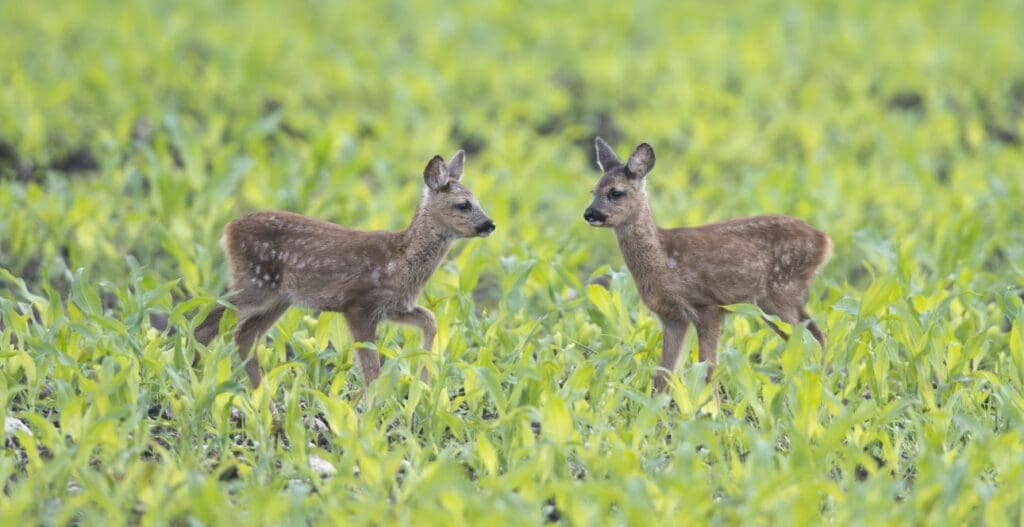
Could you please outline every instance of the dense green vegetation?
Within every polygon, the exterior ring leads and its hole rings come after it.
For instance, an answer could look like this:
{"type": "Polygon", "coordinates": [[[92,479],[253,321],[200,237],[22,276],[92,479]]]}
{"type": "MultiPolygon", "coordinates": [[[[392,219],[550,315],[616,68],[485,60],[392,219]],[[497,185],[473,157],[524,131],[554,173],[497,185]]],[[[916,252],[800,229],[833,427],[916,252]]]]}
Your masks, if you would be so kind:
{"type": "Polygon", "coordinates": [[[338,524],[727,524],[1021,524],[1024,495],[1024,144],[1024,4],[1009,1],[967,2],[630,3],[462,2],[165,2],[0,2],[0,416],[9,426],[0,455],[0,524],[257,524],[320,522],[338,524]],[[436,152],[448,156],[460,147],[469,151],[466,180],[500,228],[490,239],[459,242],[421,299],[439,316],[440,332],[429,385],[415,379],[418,333],[388,324],[378,344],[387,361],[368,405],[343,322],[338,316],[290,310],[259,349],[268,379],[251,391],[227,336],[211,345],[200,368],[190,368],[192,313],[210,307],[226,287],[226,266],[218,241],[225,222],[249,210],[280,207],[360,228],[400,228],[408,222],[421,193],[423,164],[436,152]],[[652,398],[649,383],[660,352],[660,326],[639,301],[610,231],[591,229],[580,218],[595,177],[590,139],[601,134],[623,153],[645,139],[659,152],[648,187],[656,217],[663,226],[692,225],[759,212],[791,213],[832,234],[837,254],[813,286],[810,311],[831,339],[824,355],[807,335],[784,342],[749,312],[728,317],[722,338],[719,400],[703,379],[692,331],[672,394],[652,398]]]}

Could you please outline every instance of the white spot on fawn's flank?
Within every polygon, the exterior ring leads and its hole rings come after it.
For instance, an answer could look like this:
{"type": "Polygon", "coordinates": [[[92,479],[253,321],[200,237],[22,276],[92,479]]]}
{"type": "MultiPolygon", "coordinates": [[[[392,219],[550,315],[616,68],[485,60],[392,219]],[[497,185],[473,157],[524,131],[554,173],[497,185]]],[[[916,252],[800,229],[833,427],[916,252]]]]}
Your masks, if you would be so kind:
{"type": "Polygon", "coordinates": [[[386,271],[389,275],[390,274],[394,272],[396,268],[396,263],[393,261],[389,261],[386,267],[386,271]]]}
{"type": "Polygon", "coordinates": [[[672,269],[676,268],[678,264],[675,258],[669,258],[668,261],[668,267],[672,269]]]}

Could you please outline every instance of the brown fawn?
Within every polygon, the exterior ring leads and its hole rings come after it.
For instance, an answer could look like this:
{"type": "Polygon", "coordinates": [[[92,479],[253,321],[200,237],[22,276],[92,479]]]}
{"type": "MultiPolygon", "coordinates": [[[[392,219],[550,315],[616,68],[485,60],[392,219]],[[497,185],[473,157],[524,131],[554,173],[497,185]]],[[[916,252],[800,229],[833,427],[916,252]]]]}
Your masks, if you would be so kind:
{"type": "MultiPolygon", "coordinates": [[[[430,310],[416,303],[420,293],[456,239],[491,235],[496,224],[484,213],[475,197],[461,182],[465,154],[460,149],[447,165],[440,155],[430,160],[423,173],[426,189],[409,227],[402,231],[359,231],[289,212],[267,211],[253,213],[226,225],[222,242],[230,262],[232,290],[230,298],[237,309],[238,323],[233,337],[253,388],[259,385],[262,376],[257,358],[249,353],[257,340],[291,305],[343,314],[356,344],[357,358],[367,386],[380,375],[380,356],[374,348],[358,344],[375,343],[377,326],[385,319],[421,328],[423,349],[431,350],[436,332],[436,320],[430,310]]],[[[217,307],[196,330],[196,339],[207,345],[217,335],[224,307],[217,307]]]]}
{"type": "MultiPolygon", "coordinates": [[[[699,360],[708,362],[710,376],[716,362],[716,351],[725,304],[751,303],[792,326],[806,320],[808,329],[824,349],[825,337],[806,312],[805,305],[808,286],[816,272],[831,257],[832,241],[826,234],[795,218],[778,215],[757,216],[688,228],[663,229],[655,225],[645,188],[645,179],[656,163],[654,151],[648,143],[640,143],[625,164],[620,160],[610,146],[598,137],[595,141],[597,160],[603,174],[593,191],[593,200],[583,217],[592,226],[613,228],[623,257],[644,302],[660,319],[663,329],[663,345],[660,368],[653,381],[655,390],[663,391],[677,364],[681,347],[690,323],[697,328],[699,360]]],[[[788,338],[777,325],[767,320],[770,327],[783,338],[788,338]]]]}

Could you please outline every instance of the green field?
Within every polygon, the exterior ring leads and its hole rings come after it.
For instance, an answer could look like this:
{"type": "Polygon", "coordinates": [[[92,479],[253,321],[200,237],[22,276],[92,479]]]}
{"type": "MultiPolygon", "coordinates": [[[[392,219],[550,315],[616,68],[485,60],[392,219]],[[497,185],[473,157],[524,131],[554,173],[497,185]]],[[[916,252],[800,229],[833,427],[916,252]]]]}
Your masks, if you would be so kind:
{"type": "Polygon", "coordinates": [[[395,525],[591,525],[1022,524],[1024,510],[1024,3],[1017,1],[823,2],[496,2],[200,2],[80,0],[0,3],[0,416],[9,426],[0,449],[0,525],[395,525]],[[434,355],[424,357],[414,330],[385,323],[377,346],[388,361],[367,396],[342,317],[292,309],[258,349],[267,379],[251,391],[228,334],[209,346],[198,369],[192,369],[194,313],[211,308],[227,287],[227,265],[218,241],[226,222],[249,211],[279,207],[365,230],[406,226],[422,193],[422,168],[434,153],[448,157],[460,147],[468,151],[466,182],[499,227],[493,237],[458,242],[421,297],[441,326],[434,355]],[[600,134],[623,154],[647,140],[659,155],[647,189],[659,224],[680,227],[759,213],[793,214],[832,235],[836,254],[813,284],[808,310],[830,338],[824,354],[806,333],[784,342],[746,308],[726,319],[714,387],[705,382],[692,330],[670,394],[650,395],[662,337],[658,321],[642,304],[610,231],[590,228],[581,220],[596,178],[591,140],[600,134]],[[433,374],[427,385],[415,375],[423,359],[433,374]]]}

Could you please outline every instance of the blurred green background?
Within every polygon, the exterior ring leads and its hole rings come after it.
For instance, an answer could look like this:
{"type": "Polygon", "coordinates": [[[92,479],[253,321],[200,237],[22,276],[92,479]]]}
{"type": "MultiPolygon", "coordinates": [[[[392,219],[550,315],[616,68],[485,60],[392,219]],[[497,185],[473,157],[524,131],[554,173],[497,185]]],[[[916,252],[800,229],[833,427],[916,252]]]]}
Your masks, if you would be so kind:
{"type": "Polygon", "coordinates": [[[1024,4],[1017,1],[805,2],[189,2],[0,2],[0,387],[1,412],[32,430],[7,434],[0,462],[2,522],[273,524],[301,522],[566,524],[675,522],[700,523],[1020,523],[1024,469],[1024,311],[1022,307],[1024,240],[1024,4]],[[499,226],[492,238],[458,243],[423,295],[441,324],[437,355],[423,358],[413,331],[389,326],[380,336],[387,363],[372,406],[356,399],[360,386],[344,326],[336,316],[292,310],[272,332],[260,354],[271,379],[250,393],[226,338],[212,345],[201,368],[191,369],[190,315],[225,291],[226,265],[217,241],[229,219],[258,208],[282,208],[365,229],[405,227],[422,192],[422,167],[434,153],[448,157],[461,147],[468,153],[466,182],[499,226]],[[596,177],[591,140],[599,134],[625,155],[640,141],[650,141],[659,156],[647,190],[661,226],[694,225],[748,214],[781,213],[798,216],[833,236],[837,254],[813,286],[810,312],[831,338],[825,353],[800,337],[784,343],[750,315],[729,318],[722,342],[721,403],[703,381],[691,340],[671,395],[651,398],[648,383],[660,350],[660,328],[640,303],[611,233],[587,227],[581,218],[596,177]],[[423,386],[409,372],[426,359],[435,379],[423,386]],[[335,475],[318,475],[311,455],[334,465],[335,475]],[[587,281],[609,275],[608,290],[587,281]]]}

